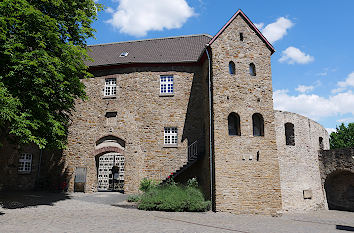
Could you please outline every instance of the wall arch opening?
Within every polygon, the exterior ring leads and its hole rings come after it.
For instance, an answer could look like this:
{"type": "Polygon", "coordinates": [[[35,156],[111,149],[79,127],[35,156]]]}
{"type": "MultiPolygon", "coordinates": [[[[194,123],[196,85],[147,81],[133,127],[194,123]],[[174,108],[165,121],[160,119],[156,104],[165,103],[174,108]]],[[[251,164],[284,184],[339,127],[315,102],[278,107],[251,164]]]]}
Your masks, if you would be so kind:
{"type": "Polygon", "coordinates": [[[125,162],[124,150],[125,148],[125,142],[123,139],[116,137],[112,135],[108,135],[97,140],[95,148],[97,152],[95,156],[96,167],[97,171],[97,187],[98,191],[115,191],[124,192],[124,184],[125,162]]]}
{"type": "Polygon", "coordinates": [[[324,186],[326,193],[328,205],[329,209],[335,210],[339,210],[350,211],[354,212],[354,173],[349,171],[339,170],[341,171],[336,171],[327,176],[324,186]]]}
{"type": "Polygon", "coordinates": [[[122,139],[118,137],[111,135],[107,135],[97,140],[95,146],[95,150],[100,149],[104,147],[117,147],[124,150],[125,146],[125,141],[122,139]]]}

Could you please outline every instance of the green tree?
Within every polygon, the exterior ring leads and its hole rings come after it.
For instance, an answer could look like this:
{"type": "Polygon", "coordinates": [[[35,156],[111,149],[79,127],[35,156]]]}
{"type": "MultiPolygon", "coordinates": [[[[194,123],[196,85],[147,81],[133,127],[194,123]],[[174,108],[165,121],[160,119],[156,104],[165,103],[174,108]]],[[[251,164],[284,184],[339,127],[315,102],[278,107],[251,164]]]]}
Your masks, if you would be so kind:
{"type": "Polygon", "coordinates": [[[354,147],[354,123],[349,123],[348,126],[346,126],[342,123],[339,127],[336,127],[336,132],[332,132],[330,135],[330,147],[331,149],[342,148],[347,148],[354,147]]]}
{"type": "Polygon", "coordinates": [[[1,0],[0,5],[0,135],[5,136],[12,135],[21,143],[35,143],[41,148],[64,148],[66,144],[69,120],[74,107],[75,100],[79,98],[86,99],[84,86],[79,80],[90,76],[84,61],[88,57],[86,49],[86,40],[93,36],[94,30],[91,25],[97,16],[97,11],[102,8],[92,0],[1,0]]]}

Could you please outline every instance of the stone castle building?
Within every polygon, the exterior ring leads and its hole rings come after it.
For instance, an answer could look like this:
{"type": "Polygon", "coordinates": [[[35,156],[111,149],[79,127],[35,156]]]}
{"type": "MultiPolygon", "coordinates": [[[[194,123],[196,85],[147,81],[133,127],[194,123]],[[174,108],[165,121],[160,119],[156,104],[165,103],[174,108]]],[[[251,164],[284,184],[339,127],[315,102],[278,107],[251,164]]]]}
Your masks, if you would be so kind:
{"type": "Polygon", "coordinates": [[[196,176],[206,197],[212,200],[214,210],[238,213],[258,213],[271,214],[281,211],[302,211],[327,207],[326,195],[321,178],[318,151],[330,149],[328,133],[321,125],[305,117],[290,112],[274,111],[271,70],[271,56],[275,51],[273,47],[242,11],[238,10],[235,14],[214,37],[207,35],[195,35],[114,43],[89,46],[89,54],[94,60],[86,62],[94,77],[81,81],[85,84],[88,97],[86,101],[78,100],[69,130],[67,149],[61,152],[47,152],[30,145],[21,147],[5,142],[0,151],[2,168],[0,174],[1,187],[33,188],[36,180],[44,176],[52,177],[51,182],[58,177],[67,181],[69,191],[93,192],[103,190],[120,190],[130,194],[138,192],[139,182],[146,177],[161,181],[172,175],[178,182],[196,176]],[[112,166],[117,173],[112,175],[112,166]]]}

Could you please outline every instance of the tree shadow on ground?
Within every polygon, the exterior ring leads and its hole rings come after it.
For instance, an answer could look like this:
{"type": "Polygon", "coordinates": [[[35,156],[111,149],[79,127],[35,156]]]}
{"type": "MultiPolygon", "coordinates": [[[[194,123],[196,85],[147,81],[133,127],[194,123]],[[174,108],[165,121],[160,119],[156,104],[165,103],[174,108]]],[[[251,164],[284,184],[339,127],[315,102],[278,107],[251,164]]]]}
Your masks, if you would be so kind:
{"type": "MultiPolygon", "coordinates": [[[[69,195],[65,193],[59,193],[41,192],[37,191],[29,192],[18,192],[20,191],[13,192],[5,191],[7,192],[2,191],[4,192],[0,192],[0,206],[5,209],[13,209],[24,208],[34,206],[44,205],[48,205],[52,206],[56,202],[68,199],[70,199],[69,195]]],[[[0,215],[3,214],[0,211],[0,215]]]]}

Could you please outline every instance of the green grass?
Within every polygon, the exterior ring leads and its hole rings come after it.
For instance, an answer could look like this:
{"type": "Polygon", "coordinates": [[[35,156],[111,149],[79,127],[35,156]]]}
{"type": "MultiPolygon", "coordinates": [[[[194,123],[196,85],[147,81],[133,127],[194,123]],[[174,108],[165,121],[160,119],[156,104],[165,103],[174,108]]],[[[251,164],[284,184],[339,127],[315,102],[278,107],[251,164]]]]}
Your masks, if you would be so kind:
{"type": "Polygon", "coordinates": [[[154,187],[150,189],[141,196],[138,205],[138,209],[145,210],[171,211],[178,212],[184,211],[197,212],[205,211],[209,210],[211,205],[209,201],[205,201],[202,192],[194,185],[190,185],[186,186],[182,185],[177,185],[175,183],[154,187]]]}

